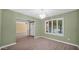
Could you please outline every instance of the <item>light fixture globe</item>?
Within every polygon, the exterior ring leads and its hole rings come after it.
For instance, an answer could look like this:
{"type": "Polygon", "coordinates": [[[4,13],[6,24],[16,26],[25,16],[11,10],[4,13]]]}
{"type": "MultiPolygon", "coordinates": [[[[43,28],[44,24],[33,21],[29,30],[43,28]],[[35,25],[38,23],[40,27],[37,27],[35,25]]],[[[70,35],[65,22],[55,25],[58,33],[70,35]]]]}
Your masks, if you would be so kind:
{"type": "Polygon", "coordinates": [[[41,14],[39,15],[41,19],[45,18],[47,16],[45,14],[41,14]]]}

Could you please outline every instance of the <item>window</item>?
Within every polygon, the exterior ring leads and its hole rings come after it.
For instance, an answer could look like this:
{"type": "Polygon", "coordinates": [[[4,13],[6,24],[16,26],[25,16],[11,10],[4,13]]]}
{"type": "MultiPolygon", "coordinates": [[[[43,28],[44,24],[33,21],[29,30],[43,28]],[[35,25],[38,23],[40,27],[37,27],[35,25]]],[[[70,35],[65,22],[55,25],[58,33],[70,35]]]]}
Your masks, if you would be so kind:
{"type": "Polygon", "coordinates": [[[58,20],[58,33],[62,34],[62,20],[58,20]]]}
{"type": "Polygon", "coordinates": [[[48,24],[50,23],[46,22],[46,32],[48,32],[48,26],[49,28],[48,24]]]}
{"type": "Polygon", "coordinates": [[[56,33],[57,28],[57,24],[56,20],[53,20],[53,33],[56,33]]]}
{"type": "Polygon", "coordinates": [[[49,21],[49,33],[53,32],[52,31],[52,23],[53,22],[49,21]]]}
{"type": "Polygon", "coordinates": [[[56,35],[60,35],[63,36],[64,34],[64,19],[62,18],[58,18],[58,19],[46,20],[45,23],[45,33],[50,34],[56,35]]]}

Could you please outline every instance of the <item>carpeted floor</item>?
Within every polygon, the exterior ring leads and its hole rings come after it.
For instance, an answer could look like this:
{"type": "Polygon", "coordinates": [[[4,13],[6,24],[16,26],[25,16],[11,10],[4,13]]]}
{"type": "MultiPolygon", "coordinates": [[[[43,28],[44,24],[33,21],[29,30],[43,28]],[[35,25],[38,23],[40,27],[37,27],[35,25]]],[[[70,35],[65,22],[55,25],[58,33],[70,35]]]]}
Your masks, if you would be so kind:
{"type": "Polygon", "coordinates": [[[62,43],[55,41],[43,38],[42,37],[34,39],[34,37],[25,37],[21,38],[17,39],[19,38],[16,39],[16,44],[15,45],[4,48],[1,50],[79,50],[77,47],[70,45],[62,43]]]}

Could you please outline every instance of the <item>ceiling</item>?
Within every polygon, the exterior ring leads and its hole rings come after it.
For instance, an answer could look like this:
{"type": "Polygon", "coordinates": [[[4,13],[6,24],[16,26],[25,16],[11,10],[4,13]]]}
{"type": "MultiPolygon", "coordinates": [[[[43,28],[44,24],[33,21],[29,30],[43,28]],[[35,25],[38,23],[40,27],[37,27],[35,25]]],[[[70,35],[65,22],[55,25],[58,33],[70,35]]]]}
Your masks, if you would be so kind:
{"type": "Polygon", "coordinates": [[[77,9],[10,9],[12,10],[16,12],[17,12],[30,16],[37,18],[40,18],[39,14],[40,15],[41,14],[45,14],[47,16],[45,17],[50,17],[56,15],[65,13],[76,10],[77,9]]]}

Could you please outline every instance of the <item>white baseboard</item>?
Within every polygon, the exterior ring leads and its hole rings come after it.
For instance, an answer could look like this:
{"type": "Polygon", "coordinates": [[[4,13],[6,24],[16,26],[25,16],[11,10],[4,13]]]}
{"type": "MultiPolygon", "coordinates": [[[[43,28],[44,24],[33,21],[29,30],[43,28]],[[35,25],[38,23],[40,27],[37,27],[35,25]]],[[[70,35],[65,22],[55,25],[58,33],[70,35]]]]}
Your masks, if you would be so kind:
{"type": "Polygon", "coordinates": [[[48,39],[56,41],[67,44],[78,47],[79,49],[79,45],[78,45],[71,43],[66,42],[55,39],[50,38],[43,36],[38,36],[34,38],[38,38],[41,37],[48,39]]]}
{"type": "Polygon", "coordinates": [[[16,43],[15,41],[14,43],[8,44],[0,47],[0,51],[2,48],[5,48],[9,46],[15,45],[16,43]]]}

